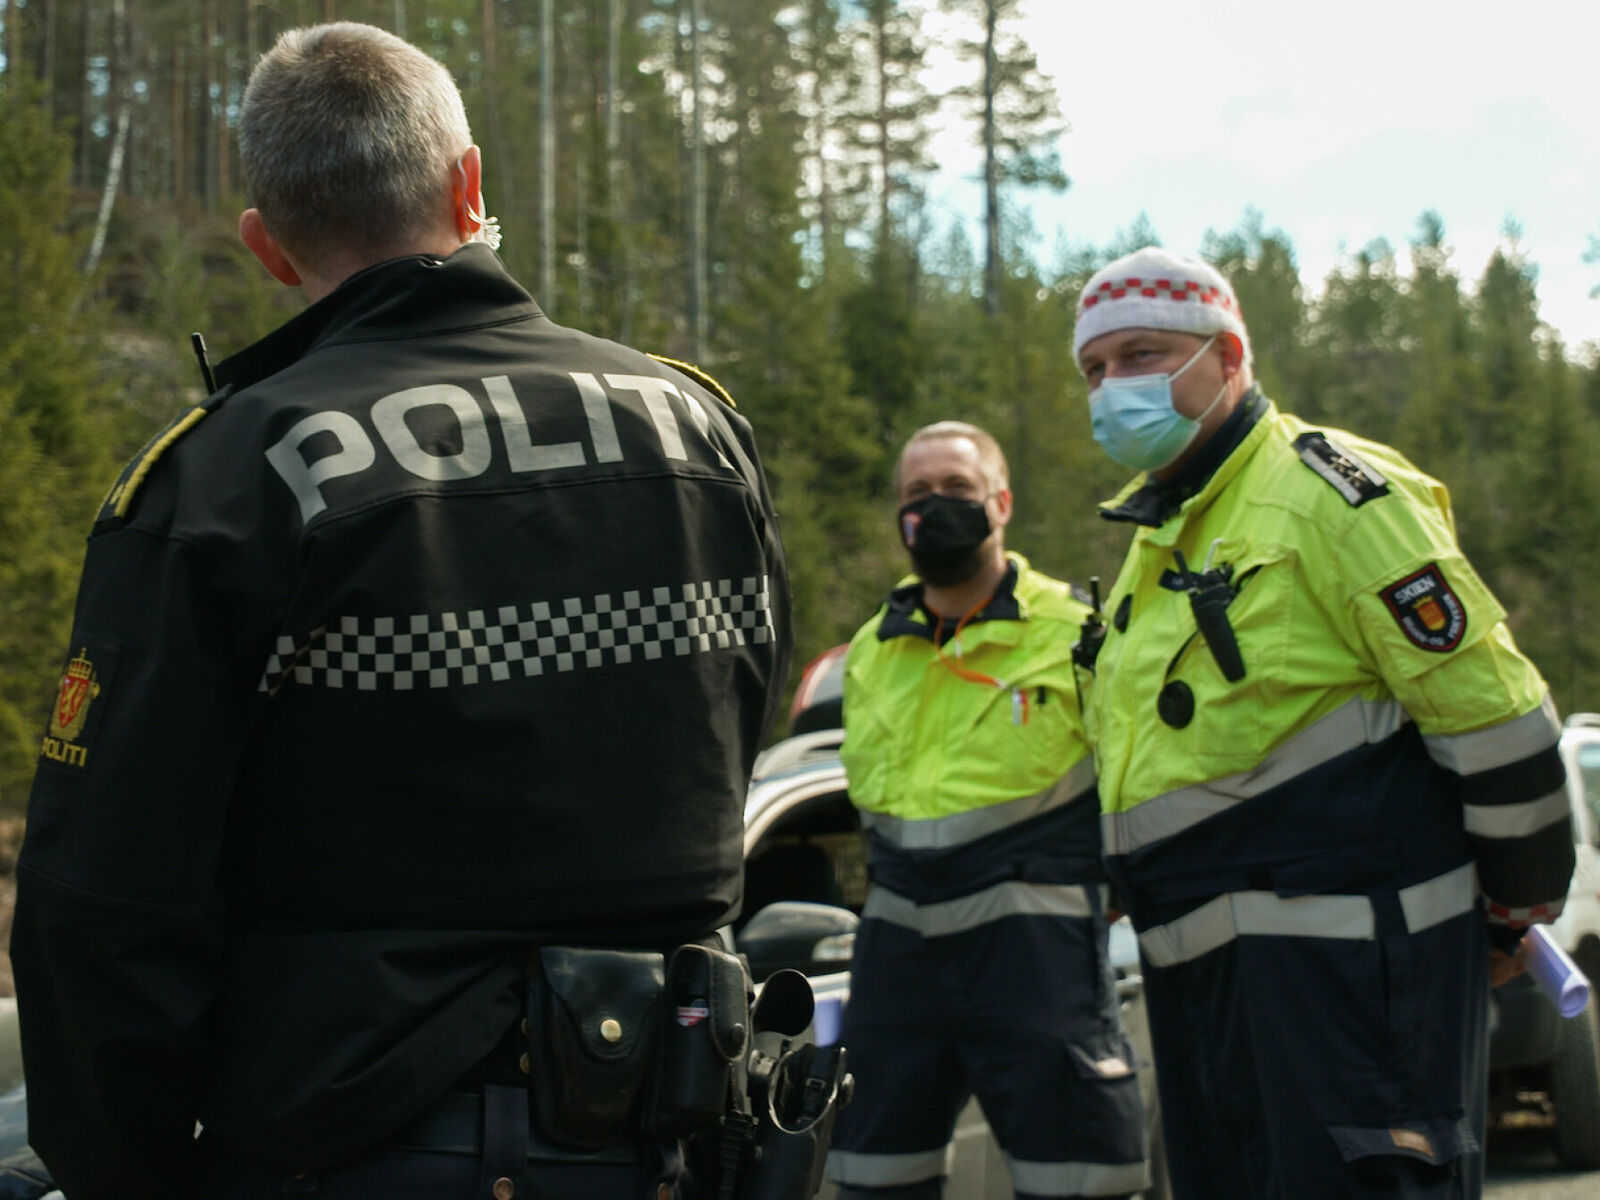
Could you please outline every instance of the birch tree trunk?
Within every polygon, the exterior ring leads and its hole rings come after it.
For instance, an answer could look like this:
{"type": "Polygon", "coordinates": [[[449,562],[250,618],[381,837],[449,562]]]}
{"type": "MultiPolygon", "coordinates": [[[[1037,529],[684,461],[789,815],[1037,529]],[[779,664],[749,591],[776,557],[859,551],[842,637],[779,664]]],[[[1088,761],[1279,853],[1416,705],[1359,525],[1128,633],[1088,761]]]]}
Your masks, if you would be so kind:
{"type": "Polygon", "coordinates": [[[998,14],[996,0],[987,0],[984,11],[985,25],[983,85],[983,130],[986,250],[984,269],[984,306],[986,315],[992,318],[999,313],[1001,284],[1001,221],[999,191],[999,165],[997,157],[997,127],[996,96],[999,68],[996,40],[998,14]]]}
{"type": "Polygon", "coordinates": [[[691,279],[690,311],[691,323],[691,358],[697,363],[704,362],[707,325],[706,204],[706,175],[704,153],[704,131],[702,105],[701,18],[700,0],[689,0],[690,24],[691,152],[690,233],[691,279]]]}
{"type": "Polygon", "coordinates": [[[128,65],[126,58],[129,41],[125,0],[113,0],[111,23],[112,41],[112,76],[117,107],[116,127],[113,135],[108,165],[92,240],[82,266],[83,277],[92,277],[102,255],[121,175],[131,121],[131,113],[128,101],[128,65]]]}
{"type": "Polygon", "coordinates": [[[542,0],[540,20],[540,60],[539,211],[540,252],[538,301],[548,314],[555,306],[555,164],[556,119],[553,96],[553,77],[555,67],[552,0],[542,0]]]}
{"type": "Polygon", "coordinates": [[[631,341],[634,292],[635,285],[630,241],[623,217],[622,187],[624,175],[621,158],[621,105],[620,46],[623,21],[622,0],[607,0],[605,137],[607,192],[607,212],[612,234],[612,267],[620,294],[617,305],[618,339],[626,343],[631,341]]]}

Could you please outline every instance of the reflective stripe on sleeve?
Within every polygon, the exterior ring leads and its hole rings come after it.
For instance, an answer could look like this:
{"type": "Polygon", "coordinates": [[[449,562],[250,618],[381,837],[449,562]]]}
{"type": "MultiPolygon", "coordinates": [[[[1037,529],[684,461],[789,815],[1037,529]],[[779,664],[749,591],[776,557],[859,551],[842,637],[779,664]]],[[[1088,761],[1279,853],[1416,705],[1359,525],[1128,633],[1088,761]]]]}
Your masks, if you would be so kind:
{"type": "Polygon", "coordinates": [[[1493,838],[1512,838],[1528,836],[1556,823],[1569,821],[1571,812],[1567,791],[1564,787],[1539,798],[1516,804],[1482,805],[1468,804],[1464,806],[1464,824],[1467,832],[1475,836],[1493,838]]]}
{"type": "Polygon", "coordinates": [[[906,850],[945,849],[966,844],[995,832],[1019,824],[1043,813],[1065,805],[1093,787],[1096,781],[1093,759],[1088,754],[1055,783],[1038,793],[940,818],[908,819],[862,810],[862,823],[891,844],[906,850]]]}
{"type": "Polygon", "coordinates": [[[1509,765],[1530,757],[1558,743],[1561,725],[1551,696],[1547,691],[1540,707],[1509,721],[1469,733],[1424,736],[1424,741],[1432,758],[1438,765],[1459,775],[1469,775],[1509,765]]]}
{"type": "MultiPolygon", "coordinates": [[[[1333,895],[1282,897],[1267,891],[1242,891],[1220,895],[1174,921],[1139,933],[1139,945],[1151,966],[1168,967],[1196,959],[1243,936],[1266,936],[1371,940],[1376,932],[1372,903],[1366,895],[1333,895]]],[[[1409,932],[1415,933],[1473,909],[1477,893],[1470,863],[1400,891],[1399,896],[1409,932]]]]}
{"type": "Polygon", "coordinates": [[[1043,1196],[1108,1196],[1123,1197],[1146,1188],[1150,1182],[1146,1163],[1051,1162],[1025,1161],[1006,1156],[1015,1190],[1020,1193],[1043,1196]]]}
{"type": "Polygon", "coordinates": [[[950,1155],[953,1147],[942,1147],[935,1150],[896,1154],[878,1154],[831,1150],[827,1156],[826,1177],[836,1184],[861,1187],[885,1187],[913,1184],[946,1176],[950,1173],[950,1155]]]}
{"type": "Polygon", "coordinates": [[[1093,911],[1087,889],[1081,886],[1035,884],[1018,881],[1008,881],[956,899],[923,905],[877,885],[871,889],[862,910],[862,919],[877,919],[912,930],[924,937],[944,936],[972,929],[1004,917],[1019,916],[1090,917],[1093,911]]]}
{"type": "Polygon", "coordinates": [[[1254,768],[1202,784],[1181,788],[1141,803],[1126,811],[1102,814],[1102,835],[1106,855],[1129,854],[1183,831],[1244,801],[1280,786],[1323,763],[1360,746],[1380,743],[1398,732],[1409,718],[1397,700],[1369,701],[1356,698],[1285,741],[1254,768]]]}

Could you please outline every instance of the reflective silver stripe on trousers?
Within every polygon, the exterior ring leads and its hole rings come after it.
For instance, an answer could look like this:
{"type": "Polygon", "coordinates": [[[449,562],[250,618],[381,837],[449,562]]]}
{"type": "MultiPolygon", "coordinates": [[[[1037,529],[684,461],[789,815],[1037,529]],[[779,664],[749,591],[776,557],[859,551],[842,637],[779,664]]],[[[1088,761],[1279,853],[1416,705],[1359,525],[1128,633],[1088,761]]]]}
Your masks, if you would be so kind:
{"type": "Polygon", "coordinates": [[[1091,788],[1096,781],[1093,757],[1087,755],[1053,785],[1035,794],[939,818],[913,820],[862,810],[863,825],[895,846],[908,850],[942,849],[963,845],[994,832],[1011,827],[1066,804],[1091,788]]]}
{"type": "Polygon", "coordinates": [[[874,918],[912,930],[924,937],[937,937],[969,930],[1004,917],[1017,915],[1038,916],[1089,917],[1093,911],[1087,889],[1081,886],[1035,884],[1018,881],[1008,881],[953,900],[921,905],[880,886],[871,888],[862,910],[863,919],[874,918]]]}
{"type": "Polygon", "coordinates": [[[899,1154],[872,1154],[838,1150],[829,1151],[826,1167],[826,1178],[836,1184],[861,1187],[884,1187],[912,1184],[950,1175],[951,1146],[934,1150],[899,1154]]]}
{"type": "MultiPolygon", "coordinates": [[[[1284,898],[1266,890],[1224,893],[1174,921],[1139,933],[1140,946],[1149,965],[1163,968],[1192,961],[1243,936],[1265,936],[1371,940],[1375,934],[1375,917],[1368,896],[1319,895],[1284,898]]],[[[1399,897],[1409,932],[1416,933],[1474,908],[1477,890],[1473,865],[1469,863],[1426,881],[1400,890],[1399,897]]]]}
{"type": "Polygon", "coordinates": [[[1558,743],[1561,726],[1552,698],[1547,691],[1540,706],[1515,719],[1469,733],[1425,736],[1424,740],[1431,756],[1437,764],[1460,775],[1470,775],[1518,762],[1558,743]]]}
{"type": "Polygon", "coordinates": [[[1088,1162],[1043,1162],[1019,1160],[1006,1156],[1016,1192],[1047,1196],[1124,1196],[1144,1189],[1150,1183],[1146,1162],[1115,1164],[1088,1162]]]}
{"type": "Polygon", "coordinates": [[[1103,851],[1109,855],[1128,854],[1183,831],[1244,801],[1282,785],[1311,769],[1359,746],[1376,744],[1394,735],[1409,719],[1397,700],[1369,701],[1356,698],[1286,740],[1253,769],[1179,789],[1140,803],[1127,811],[1102,814],[1103,851]]]}
{"type": "Polygon", "coordinates": [[[1477,836],[1495,838],[1515,838],[1530,835],[1557,823],[1571,820],[1571,809],[1566,786],[1537,799],[1520,803],[1496,805],[1464,805],[1464,824],[1467,832],[1477,836]]]}

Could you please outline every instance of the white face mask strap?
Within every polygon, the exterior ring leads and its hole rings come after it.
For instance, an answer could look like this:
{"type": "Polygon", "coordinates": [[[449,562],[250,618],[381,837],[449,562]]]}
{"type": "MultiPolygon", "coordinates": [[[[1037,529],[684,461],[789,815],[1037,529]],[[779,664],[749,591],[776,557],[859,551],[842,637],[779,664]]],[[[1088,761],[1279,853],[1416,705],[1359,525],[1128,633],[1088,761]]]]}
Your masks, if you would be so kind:
{"type": "Polygon", "coordinates": [[[1205,342],[1177,371],[1168,376],[1169,380],[1174,380],[1181,375],[1200,359],[1216,340],[1219,334],[1212,334],[1205,342]]]}
{"type": "Polygon", "coordinates": [[[497,218],[489,216],[480,208],[475,208],[467,194],[468,190],[468,179],[462,162],[458,160],[456,165],[462,181],[463,208],[468,219],[477,223],[480,227],[468,236],[468,242],[479,242],[485,244],[493,251],[498,251],[502,242],[502,235],[497,218]]]}

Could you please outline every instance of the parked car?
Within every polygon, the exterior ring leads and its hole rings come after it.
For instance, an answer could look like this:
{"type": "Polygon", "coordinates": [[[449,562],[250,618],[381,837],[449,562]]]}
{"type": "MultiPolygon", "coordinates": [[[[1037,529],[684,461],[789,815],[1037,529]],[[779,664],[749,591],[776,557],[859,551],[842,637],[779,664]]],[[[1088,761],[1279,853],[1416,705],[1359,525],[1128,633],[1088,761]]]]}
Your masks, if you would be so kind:
{"type": "Polygon", "coordinates": [[[26,1101],[17,1024],[16,1001],[10,998],[0,999],[0,1200],[34,1200],[52,1191],[54,1186],[46,1170],[27,1142],[26,1101]]]}
{"type": "MultiPolygon", "coordinates": [[[[1556,1153],[1563,1166],[1587,1169],[1600,1168],[1600,999],[1592,995],[1586,1009],[1576,1018],[1562,1019],[1529,977],[1523,975],[1491,993],[1490,1106],[1492,1116],[1502,1123],[1553,1122],[1556,1153]]],[[[1580,713],[1568,717],[1559,741],[1568,776],[1568,789],[1577,862],[1565,907],[1552,929],[1555,938],[1593,982],[1600,985],[1600,714],[1580,713]]]]}
{"type": "MultiPolygon", "coordinates": [[[[805,670],[790,716],[791,737],[767,749],[757,760],[745,810],[746,916],[734,934],[758,981],[785,966],[808,974],[817,998],[816,1037],[822,1045],[835,1041],[850,989],[849,968],[858,916],[867,892],[865,849],[858,812],[850,802],[839,751],[844,733],[837,727],[845,648],[839,647],[818,658],[805,670]]],[[[1139,1077],[1150,1140],[1152,1183],[1145,1200],[1171,1200],[1136,936],[1125,918],[1111,928],[1110,950],[1124,1024],[1140,1058],[1139,1077]]],[[[1004,1158],[974,1100],[958,1119],[952,1168],[946,1194],[969,1200],[1009,1200],[1013,1192],[1004,1158]]],[[[825,1184],[820,1196],[831,1199],[832,1187],[825,1184]]]]}

